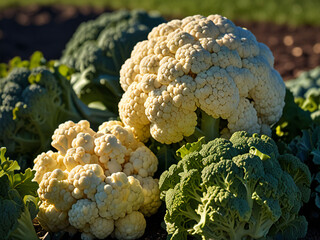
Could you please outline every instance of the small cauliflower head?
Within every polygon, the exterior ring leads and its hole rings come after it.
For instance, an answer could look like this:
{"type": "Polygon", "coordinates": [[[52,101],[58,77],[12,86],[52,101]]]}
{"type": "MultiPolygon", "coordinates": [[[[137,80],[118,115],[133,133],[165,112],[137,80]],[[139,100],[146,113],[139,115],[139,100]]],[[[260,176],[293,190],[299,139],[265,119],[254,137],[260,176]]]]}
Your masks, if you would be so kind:
{"type": "Polygon", "coordinates": [[[147,40],[138,43],[134,48],[129,59],[123,64],[120,73],[120,83],[125,92],[119,104],[119,115],[124,124],[131,128],[134,133],[142,141],[146,141],[151,136],[159,142],[169,144],[181,141],[183,137],[192,135],[199,121],[197,112],[203,111],[213,118],[227,120],[227,127],[223,130],[226,136],[240,130],[244,130],[250,133],[263,133],[270,132],[270,126],[280,119],[284,105],[285,89],[284,82],[279,74],[274,68],[274,58],[269,48],[256,40],[255,36],[248,30],[237,26],[231,21],[219,15],[211,15],[207,17],[195,15],[161,24],[153,29],[149,34],[147,40]]]}
{"type": "Polygon", "coordinates": [[[117,236],[121,239],[134,239],[143,235],[146,227],[145,218],[157,212],[160,201],[158,179],[154,179],[153,175],[157,171],[158,159],[144,144],[136,139],[131,128],[118,121],[109,121],[100,125],[97,132],[92,130],[88,121],[83,120],[77,123],[69,121],[61,124],[52,136],[52,145],[58,152],[48,151],[37,156],[34,161],[34,168],[36,172],[34,180],[39,183],[38,193],[40,200],[38,219],[42,227],[50,232],[65,231],[70,233],[81,232],[81,239],[104,239],[109,236],[117,236]],[[130,226],[129,221],[134,221],[130,226]]]}
{"type": "Polygon", "coordinates": [[[146,226],[146,221],[142,213],[138,211],[133,211],[133,212],[127,215],[126,216],[115,221],[115,235],[116,239],[123,240],[137,239],[141,237],[144,233],[144,230],[146,226]]]}

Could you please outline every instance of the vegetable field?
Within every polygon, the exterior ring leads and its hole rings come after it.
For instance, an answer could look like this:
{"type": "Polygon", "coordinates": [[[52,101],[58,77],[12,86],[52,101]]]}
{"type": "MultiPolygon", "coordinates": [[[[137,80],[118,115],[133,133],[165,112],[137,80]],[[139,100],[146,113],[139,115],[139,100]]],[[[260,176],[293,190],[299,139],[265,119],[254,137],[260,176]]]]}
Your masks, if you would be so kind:
{"type": "Polygon", "coordinates": [[[182,9],[178,8],[173,3],[160,4],[156,1],[121,1],[101,4],[93,0],[90,7],[72,1],[67,5],[27,5],[22,1],[3,1],[0,6],[0,240],[41,239],[45,240],[106,239],[172,240],[203,239],[232,240],[320,239],[319,223],[320,219],[320,25],[315,10],[318,3],[311,1],[292,1],[289,9],[286,1],[277,5],[271,0],[263,9],[259,1],[251,1],[257,12],[248,11],[249,0],[227,8],[229,1],[216,5],[217,12],[208,12],[208,2],[204,1],[195,13],[194,1],[187,1],[182,9]],[[270,18],[270,11],[275,14],[274,20],[270,18]]]}

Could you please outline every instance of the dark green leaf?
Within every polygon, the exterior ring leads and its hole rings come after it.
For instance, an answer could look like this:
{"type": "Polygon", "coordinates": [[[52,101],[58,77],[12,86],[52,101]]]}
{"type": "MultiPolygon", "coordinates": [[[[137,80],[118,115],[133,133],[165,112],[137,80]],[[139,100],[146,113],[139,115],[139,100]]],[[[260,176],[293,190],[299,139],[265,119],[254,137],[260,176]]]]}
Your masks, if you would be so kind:
{"type": "Polygon", "coordinates": [[[38,183],[32,181],[34,177],[35,171],[33,171],[29,168],[25,170],[25,173],[18,173],[14,175],[13,180],[13,188],[14,188],[18,191],[22,198],[26,195],[38,196],[37,195],[38,183]]]}

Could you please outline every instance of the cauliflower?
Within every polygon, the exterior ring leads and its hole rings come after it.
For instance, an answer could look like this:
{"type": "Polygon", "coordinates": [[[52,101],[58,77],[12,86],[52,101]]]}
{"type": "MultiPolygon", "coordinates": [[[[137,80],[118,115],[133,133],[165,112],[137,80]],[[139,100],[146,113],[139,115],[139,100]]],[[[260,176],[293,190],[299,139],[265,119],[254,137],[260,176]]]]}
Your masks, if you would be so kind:
{"type": "Polygon", "coordinates": [[[153,178],[158,166],[158,159],[146,146],[135,138],[131,128],[124,126],[120,121],[111,121],[102,123],[97,132],[91,129],[88,121],[83,120],[76,123],[69,121],[59,125],[52,137],[52,146],[56,148],[57,152],[49,151],[38,155],[34,161],[34,169],[36,173],[34,179],[39,185],[38,193],[40,200],[38,219],[42,227],[50,232],[65,231],[72,233],[79,231],[82,239],[103,239],[111,235],[119,239],[135,239],[143,236],[146,226],[144,216],[148,217],[156,213],[161,204],[158,180],[153,178]]]}
{"type": "Polygon", "coordinates": [[[153,29],[148,36],[148,40],[139,42],[134,48],[129,59],[121,66],[120,79],[121,86],[125,92],[119,103],[119,114],[123,123],[128,126],[141,141],[146,142],[150,136],[161,143],[169,144],[179,142],[184,138],[194,134],[197,129],[201,130],[208,139],[221,135],[226,138],[236,131],[244,130],[250,133],[256,133],[271,134],[270,126],[277,122],[281,116],[284,105],[285,85],[280,75],[273,67],[274,63],[273,55],[267,46],[258,42],[253,34],[246,29],[237,26],[226,18],[219,15],[211,15],[207,17],[195,15],[161,24],[153,29]],[[214,124],[216,128],[212,129],[214,124]]]}

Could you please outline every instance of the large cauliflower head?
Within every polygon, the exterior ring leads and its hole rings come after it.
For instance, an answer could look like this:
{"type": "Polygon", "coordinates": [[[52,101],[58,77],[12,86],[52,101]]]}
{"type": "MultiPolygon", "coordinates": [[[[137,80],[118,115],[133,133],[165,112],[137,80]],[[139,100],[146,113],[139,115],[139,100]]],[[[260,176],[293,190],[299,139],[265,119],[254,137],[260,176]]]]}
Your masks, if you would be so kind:
{"type": "Polygon", "coordinates": [[[224,119],[228,123],[222,132],[226,136],[241,129],[252,133],[270,133],[270,126],[279,120],[284,105],[285,85],[280,75],[274,68],[274,58],[269,48],[256,40],[255,36],[248,30],[237,26],[231,21],[219,15],[211,15],[207,17],[195,15],[161,24],[153,29],[149,34],[147,40],[137,43],[129,57],[120,70],[120,83],[125,92],[119,104],[119,112],[121,120],[130,127],[141,141],[146,141],[151,136],[159,142],[168,144],[180,141],[186,136],[193,134],[199,120],[199,112],[203,111],[208,115],[216,119],[224,119]]]}
{"type": "Polygon", "coordinates": [[[59,125],[52,137],[52,145],[58,152],[49,151],[38,155],[34,161],[34,168],[36,172],[34,180],[39,183],[38,193],[40,200],[38,219],[43,228],[51,232],[62,231],[73,232],[80,231],[82,239],[93,238],[103,239],[113,234],[119,239],[134,239],[143,235],[147,223],[144,218],[156,213],[161,204],[158,180],[152,177],[157,170],[158,160],[151,150],[135,138],[132,130],[118,121],[111,121],[102,123],[97,132],[92,130],[88,121],[83,120],[76,123],[69,121],[59,125]],[[128,224],[132,220],[132,225],[128,224]]]}

